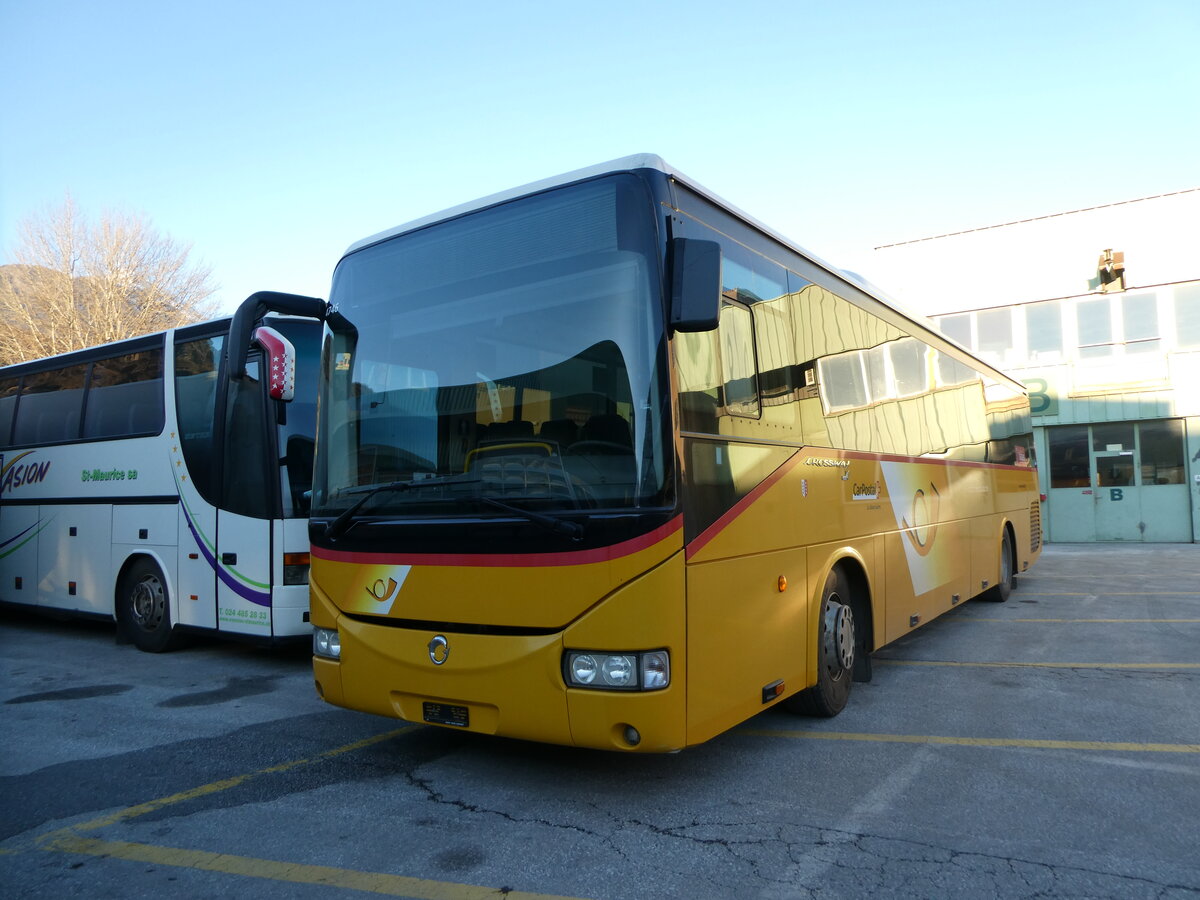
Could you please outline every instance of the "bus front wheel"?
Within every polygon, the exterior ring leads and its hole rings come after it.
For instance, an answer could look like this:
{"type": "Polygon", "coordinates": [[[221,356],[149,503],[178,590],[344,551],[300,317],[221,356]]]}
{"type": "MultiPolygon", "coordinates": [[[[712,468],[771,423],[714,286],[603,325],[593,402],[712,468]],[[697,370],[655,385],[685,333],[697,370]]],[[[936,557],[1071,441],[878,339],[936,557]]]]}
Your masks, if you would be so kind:
{"type": "Polygon", "coordinates": [[[817,646],[817,683],[787,700],[789,709],[800,714],[827,717],[834,717],[845,707],[850,693],[857,641],[848,580],[841,569],[834,569],[827,578],[822,595],[817,646]]]}
{"type": "Polygon", "coordinates": [[[144,558],[136,561],[125,575],[119,594],[119,620],[127,636],[139,649],[149,652],[162,652],[171,648],[173,644],[173,629],[170,616],[169,595],[165,580],[158,566],[152,560],[144,558]]]}

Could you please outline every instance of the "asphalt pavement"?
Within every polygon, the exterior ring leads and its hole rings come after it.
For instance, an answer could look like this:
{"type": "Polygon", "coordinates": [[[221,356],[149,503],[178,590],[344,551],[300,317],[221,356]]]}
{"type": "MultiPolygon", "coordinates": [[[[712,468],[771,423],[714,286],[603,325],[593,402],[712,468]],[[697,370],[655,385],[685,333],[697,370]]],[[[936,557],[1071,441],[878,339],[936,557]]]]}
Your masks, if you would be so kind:
{"type": "Polygon", "coordinates": [[[307,648],[268,650],[208,639],[160,656],[115,643],[112,625],[53,621],[8,608],[0,613],[0,884],[11,897],[343,897],[378,895],[436,898],[565,896],[597,898],[856,897],[1198,897],[1200,885],[1200,545],[1050,545],[1005,604],[966,603],[876,654],[875,680],[855,686],[848,708],[835,719],[803,719],[774,708],[704,745],[668,756],[622,755],[494,739],[334,709],[315,698],[307,648]]]}

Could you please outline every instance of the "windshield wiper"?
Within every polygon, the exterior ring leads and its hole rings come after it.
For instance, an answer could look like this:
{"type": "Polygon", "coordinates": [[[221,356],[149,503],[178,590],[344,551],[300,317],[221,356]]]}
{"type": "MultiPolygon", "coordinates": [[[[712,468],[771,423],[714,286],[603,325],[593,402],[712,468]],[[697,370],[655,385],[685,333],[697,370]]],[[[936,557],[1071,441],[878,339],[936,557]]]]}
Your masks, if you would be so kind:
{"type": "Polygon", "coordinates": [[[494,498],[480,495],[477,499],[481,502],[524,518],[549,530],[554,533],[564,535],[575,541],[582,540],[584,529],[581,524],[523,509],[494,498]]]}
{"type": "MultiPolygon", "coordinates": [[[[354,523],[356,514],[373,498],[383,493],[413,490],[429,487],[448,485],[482,484],[481,478],[453,475],[434,478],[390,482],[363,489],[363,496],[326,525],[324,536],[330,540],[335,540],[347,531],[354,523]]],[[[581,524],[524,509],[494,498],[479,494],[472,497],[480,502],[508,512],[539,525],[556,534],[564,535],[574,541],[580,541],[585,530],[581,524]]]]}
{"type": "Polygon", "coordinates": [[[350,528],[356,514],[368,501],[382,493],[392,492],[445,484],[455,484],[478,483],[480,478],[464,478],[460,476],[446,476],[441,478],[428,478],[415,480],[397,481],[378,485],[365,489],[362,497],[327,524],[324,534],[327,539],[335,540],[350,528]]]}

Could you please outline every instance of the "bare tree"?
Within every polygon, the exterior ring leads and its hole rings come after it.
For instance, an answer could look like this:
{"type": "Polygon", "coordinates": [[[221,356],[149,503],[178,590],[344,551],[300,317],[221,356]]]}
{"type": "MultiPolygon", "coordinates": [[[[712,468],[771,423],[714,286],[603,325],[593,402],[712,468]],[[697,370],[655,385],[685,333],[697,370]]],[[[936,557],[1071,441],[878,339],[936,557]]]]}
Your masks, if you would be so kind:
{"type": "Polygon", "coordinates": [[[19,242],[13,256],[17,264],[0,268],[0,365],[39,358],[203,320],[216,313],[209,299],[215,290],[209,266],[189,264],[190,247],[161,234],[141,215],[105,213],[96,226],[89,223],[68,195],[61,206],[26,218],[19,226],[19,242]]]}

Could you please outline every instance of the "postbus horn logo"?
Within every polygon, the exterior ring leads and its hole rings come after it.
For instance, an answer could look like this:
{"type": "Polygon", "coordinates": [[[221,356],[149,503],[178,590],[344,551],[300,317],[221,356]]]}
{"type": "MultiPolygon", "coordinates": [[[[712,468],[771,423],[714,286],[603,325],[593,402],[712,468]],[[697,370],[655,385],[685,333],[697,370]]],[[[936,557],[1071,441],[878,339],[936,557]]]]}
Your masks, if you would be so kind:
{"type": "Polygon", "coordinates": [[[905,534],[915,551],[923,557],[930,553],[935,539],[939,520],[940,494],[934,484],[930,483],[931,496],[927,496],[923,489],[918,489],[913,496],[912,523],[902,517],[902,526],[905,530],[905,534]]]}
{"type": "Polygon", "coordinates": [[[372,585],[365,588],[368,594],[374,599],[382,603],[394,598],[394,596],[399,586],[398,582],[393,578],[388,578],[386,582],[382,579],[377,579],[372,585]]]}

